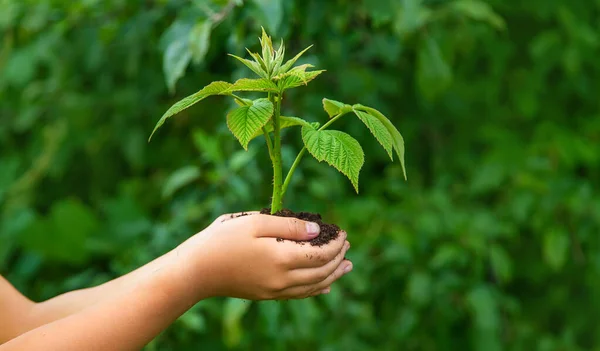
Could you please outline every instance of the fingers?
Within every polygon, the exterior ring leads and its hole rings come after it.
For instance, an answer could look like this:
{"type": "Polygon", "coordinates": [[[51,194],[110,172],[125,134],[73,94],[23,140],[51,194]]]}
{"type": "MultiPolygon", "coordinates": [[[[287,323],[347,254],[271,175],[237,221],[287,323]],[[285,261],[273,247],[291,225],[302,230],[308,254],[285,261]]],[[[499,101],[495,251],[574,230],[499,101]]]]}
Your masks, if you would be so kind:
{"type": "Polygon", "coordinates": [[[350,247],[350,242],[345,241],[343,248],[333,259],[322,266],[317,268],[303,268],[290,271],[290,281],[292,286],[298,286],[318,283],[326,279],[343,263],[345,255],[350,247]]]}
{"type": "Polygon", "coordinates": [[[281,251],[284,256],[285,265],[289,270],[304,268],[311,268],[322,267],[334,259],[343,250],[346,240],[347,235],[345,231],[341,231],[336,239],[322,246],[313,246],[307,243],[303,244],[304,245],[294,242],[288,241],[272,243],[278,251],[281,251]]]}
{"type": "Polygon", "coordinates": [[[312,284],[301,286],[292,287],[284,290],[280,293],[281,298],[293,299],[304,298],[330,292],[327,289],[337,280],[345,274],[350,272],[352,269],[352,263],[345,259],[327,278],[322,281],[315,284],[312,284]]]}
{"type": "Polygon", "coordinates": [[[224,214],[216,218],[213,223],[222,223],[231,219],[235,219],[235,218],[247,216],[252,215],[260,214],[260,211],[246,211],[244,212],[230,213],[224,214]]]}
{"type": "Polygon", "coordinates": [[[251,217],[254,227],[254,233],[256,237],[270,237],[301,241],[310,240],[318,236],[320,229],[318,224],[301,220],[294,218],[265,215],[257,215],[251,217]]]}

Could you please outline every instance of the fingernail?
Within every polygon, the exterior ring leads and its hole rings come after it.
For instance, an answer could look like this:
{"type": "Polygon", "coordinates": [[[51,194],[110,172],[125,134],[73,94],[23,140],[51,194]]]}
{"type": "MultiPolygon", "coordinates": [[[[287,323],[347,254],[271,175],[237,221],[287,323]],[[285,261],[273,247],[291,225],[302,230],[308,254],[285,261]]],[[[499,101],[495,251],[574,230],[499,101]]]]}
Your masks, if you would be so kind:
{"type": "Polygon", "coordinates": [[[353,266],[352,263],[348,263],[344,269],[344,273],[348,273],[352,270],[353,266]]]}
{"type": "Polygon", "coordinates": [[[330,287],[326,288],[321,291],[321,294],[326,294],[330,293],[331,289],[330,287]]]}
{"type": "Polygon", "coordinates": [[[317,236],[320,232],[320,227],[317,223],[311,222],[307,222],[306,225],[306,230],[308,235],[311,236],[317,236]]]}

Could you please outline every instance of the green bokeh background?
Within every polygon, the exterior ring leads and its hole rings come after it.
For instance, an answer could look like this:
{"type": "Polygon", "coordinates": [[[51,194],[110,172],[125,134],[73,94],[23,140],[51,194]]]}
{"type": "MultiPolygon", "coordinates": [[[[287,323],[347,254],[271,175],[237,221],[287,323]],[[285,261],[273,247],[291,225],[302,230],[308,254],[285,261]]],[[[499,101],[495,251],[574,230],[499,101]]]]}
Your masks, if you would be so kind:
{"type": "MultiPolygon", "coordinates": [[[[403,182],[399,162],[389,163],[383,150],[359,121],[348,117],[338,125],[362,142],[367,158],[361,174],[360,195],[354,194],[350,182],[330,167],[306,157],[291,186],[285,205],[293,209],[319,212],[348,231],[355,270],[334,286],[330,295],[299,301],[252,303],[227,299],[204,300],[153,341],[146,350],[494,350],[552,351],[600,350],[600,1],[521,0],[295,0],[199,1],[53,0],[0,0],[0,272],[28,296],[39,301],[66,291],[97,284],[127,272],[169,250],[222,213],[265,207],[270,199],[271,169],[263,142],[257,138],[246,153],[227,130],[223,115],[233,106],[223,97],[210,98],[169,121],[150,144],[145,141],[158,118],[171,104],[214,80],[234,80],[250,73],[225,53],[244,55],[244,46],[256,50],[261,24],[276,38],[284,38],[290,54],[314,44],[302,61],[328,71],[304,88],[291,92],[282,107],[286,114],[323,122],[322,97],[374,106],[390,117],[406,138],[408,182],[403,182]]],[[[284,165],[288,168],[302,144],[297,129],[285,132],[284,165]]]]}

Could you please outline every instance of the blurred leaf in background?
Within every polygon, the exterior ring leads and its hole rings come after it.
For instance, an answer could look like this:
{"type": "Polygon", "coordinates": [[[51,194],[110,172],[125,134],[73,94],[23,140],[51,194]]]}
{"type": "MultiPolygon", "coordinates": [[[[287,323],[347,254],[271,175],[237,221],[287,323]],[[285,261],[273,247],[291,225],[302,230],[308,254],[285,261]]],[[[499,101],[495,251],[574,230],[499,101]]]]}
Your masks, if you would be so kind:
{"type": "MultiPolygon", "coordinates": [[[[360,197],[341,174],[308,158],[299,168],[286,194],[291,209],[317,212],[346,230],[353,245],[347,256],[356,264],[352,273],[333,286],[331,294],[309,300],[253,303],[229,299],[203,300],[148,346],[148,350],[448,350],[583,351],[600,349],[600,239],[600,81],[598,1],[437,0],[277,1],[251,0],[161,0],[153,2],[107,1],[0,0],[0,272],[32,299],[41,300],[69,290],[94,285],[123,274],[168,251],[223,213],[261,208],[269,204],[270,164],[260,137],[249,142],[247,153],[231,135],[222,116],[235,107],[219,97],[185,110],[155,136],[160,142],[148,144],[146,138],[167,107],[213,80],[234,81],[248,72],[226,54],[245,55],[245,46],[254,51],[261,26],[286,42],[288,55],[315,44],[300,60],[328,71],[283,102],[283,114],[322,123],[328,119],[321,106],[323,96],[377,107],[401,128],[406,142],[408,182],[401,181],[403,172],[399,162],[388,163],[388,155],[360,122],[342,120],[343,128],[363,145],[367,157],[361,173],[360,197]]],[[[290,167],[303,142],[293,126],[284,131],[283,167],[290,167]]]]}

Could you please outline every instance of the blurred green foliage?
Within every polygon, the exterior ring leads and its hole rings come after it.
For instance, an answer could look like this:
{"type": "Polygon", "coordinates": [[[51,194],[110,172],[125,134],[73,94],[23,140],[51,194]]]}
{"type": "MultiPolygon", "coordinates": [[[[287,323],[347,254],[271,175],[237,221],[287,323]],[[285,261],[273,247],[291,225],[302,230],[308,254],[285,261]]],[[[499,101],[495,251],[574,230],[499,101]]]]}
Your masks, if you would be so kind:
{"type": "MultiPolygon", "coordinates": [[[[284,112],[312,120],[326,120],[320,105],[323,96],[376,106],[392,119],[406,137],[408,182],[403,182],[399,163],[388,164],[384,153],[359,123],[341,126],[358,137],[367,154],[358,197],[344,177],[308,158],[300,167],[286,200],[291,209],[317,211],[348,230],[355,270],[334,286],[331,295],[299,301],[249,303],[231,299],[203,300],[146,348],[150,350],[234,349],[305,350],[600,350],[600,193],[600,59],[600,1],[436,0],[271,0],[226,1],[0,0],[0,272],[32,299],[40,300],[68,290],[90,286],[124,273],[170,249],[222,213],[264,207],[269,201],[270,164],[260,139],[252,142],[248,152],[241,150],[220,117],[230,106],[219,97],[187,110],[154,137],[160,142],[145,143],[154,123],[170,104],[215,79],[233,80],[247,73],[225,53],[244,54],[244,46],[254,47],[261,24],[276,38],[284,38],[291,53],[315,43],[303,61],[329,71],[288,100],[284,112]]],[[[295,133],[288,133],[283,163],[288,167],[302,144],[295,133]]]]}

